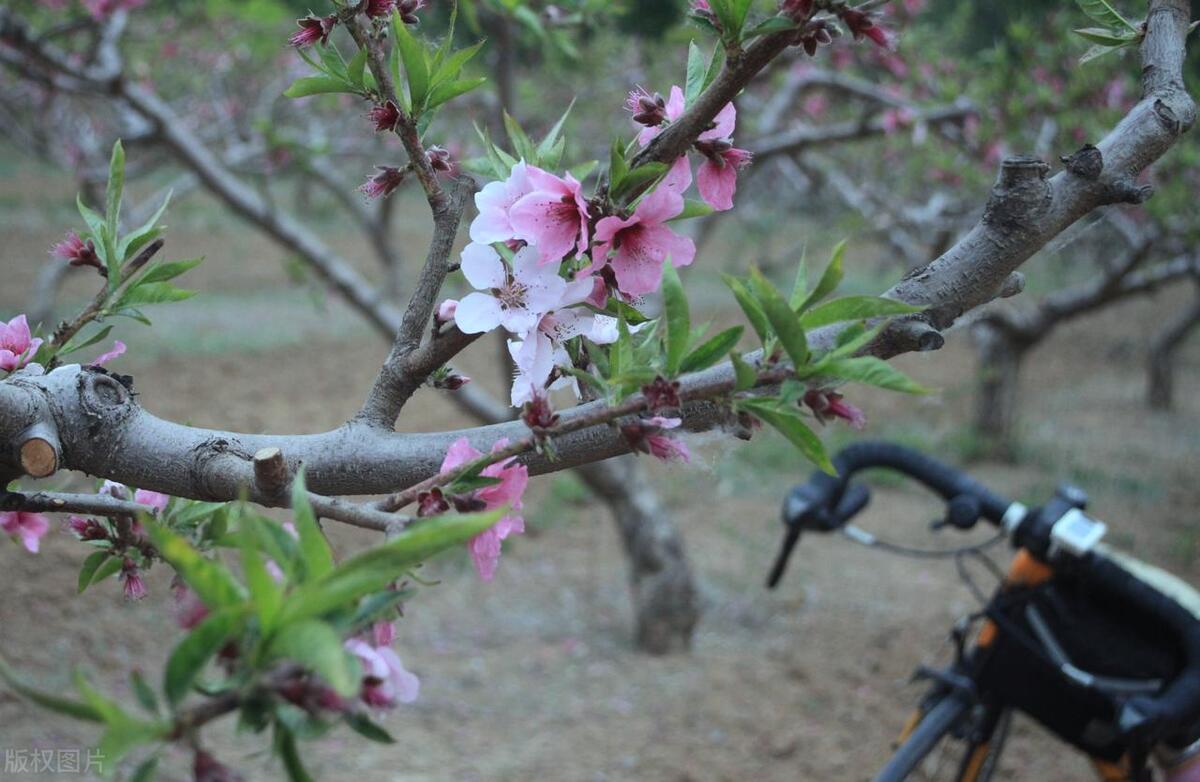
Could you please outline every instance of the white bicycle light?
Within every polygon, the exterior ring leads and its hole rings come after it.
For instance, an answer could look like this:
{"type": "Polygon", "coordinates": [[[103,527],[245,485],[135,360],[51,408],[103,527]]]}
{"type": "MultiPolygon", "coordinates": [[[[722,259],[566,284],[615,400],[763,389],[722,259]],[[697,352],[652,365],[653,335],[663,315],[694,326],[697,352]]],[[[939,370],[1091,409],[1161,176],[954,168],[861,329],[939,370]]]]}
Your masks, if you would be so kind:
{"type": "Polygon", "coordinates": [[[1107,532],[1107,525],[1088,516],[1080,510],[1073,508],[1066,513],[1053,525],[1050,535],[1052,550],[1062,550],[1075,557],[1080,557],[1092,550],[1107,532]]]}

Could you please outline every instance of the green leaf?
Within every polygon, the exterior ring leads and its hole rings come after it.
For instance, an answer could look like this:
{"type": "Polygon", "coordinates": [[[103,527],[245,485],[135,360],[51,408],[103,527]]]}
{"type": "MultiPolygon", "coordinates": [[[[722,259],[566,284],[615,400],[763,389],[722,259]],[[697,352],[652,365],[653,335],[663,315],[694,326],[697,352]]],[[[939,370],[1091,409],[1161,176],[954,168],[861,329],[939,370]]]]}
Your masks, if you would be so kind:
{"type": "Polygon", "coordinates": [[[735,371],[736,382],[735,387],[735,391],[743,391],[754,387],[757,382],[758,374],[756,370],[749,364],[744,359],[740,353],[734,352],[729,355],[735,371]]]}
{"type": "Polygon", "coordinates": [[[610,189],[611,195],[614,200],[620,201],[628,197],[637,197],[646,191],[652,183],[661,178],[667,172],[667,165],[660,163],[646,163],[623,174],[618,185],[610,189]]]}
{"type": "Polygon", "coordinates": [[[740,326],[736,326],[719,333],[703,343],[688,355],[683,361],[680,367],[680,372],[685,374],[702,370],[714,365],[735,347],[742,335],[744,328],[740,326]]]}
{"type": "Polygon", "coordinates": [[[182,289],[167,282],[149,282],[139,284],[126,290],[122,295],[116,307],[120,308],[181,301],[194,297],[195,292],[182,289]]]}
{"type": "Polygon", "coordinates": [[[284,91],[283,96],[289,98],[301,98],[319,94],[346,93],[354,93],[353,85],[341,79],[328,76],[316,76],[314,77],[301,77],[294,82],[284,91]]]}
{"type": "Polygon", "coordinates": [[[1124,17],[1106,0],[1075,0],[1080,8],[1088,17],[1102,25],[1113,28],[1124,27],[1136,33],[1140,32],[1136,26],[1124,17]]]}
{"type": "Polygon", "coordinates": [[[836,347],[826,355],[825,359],[839,358],[851,356],[874,341],[889,324],[884,321],[868,329],[863,326],[850,327],[838,335],[836,347]]]}
{"type": "Polygon", "coordinates": [[[416,525],[389,542],[361,553],[344,562],[321,579],[304,584],[288,595],[278,621],[280,625],[320,616],[351,604],[360,598],[383,590],[417,564],[448,548],[464,544],[471,538],[494,525],[508,511],[504,508],[478,514],[458,514],[437,517],[416,525]]]}
{"type": "Polygon", "coordinates": [[[313,782],[312,778],[304,767],[297,748],[295,738],[291,731],[276,722],[275,733],[275,750],[282,760],[289,782],[313,782]]]}
{"type": "Polygon", "coordinates": [[[534,160],[536,155],[536,148],[529,136],[515,119],[505,111],[503,115],[503,120],[508,138],[519,158],[524,159],[527,163],[534,160]]]}
{"type": "Polygon", "coordinates": [[[139,745],[154,742],[164,737],[167,732],[167,727],[126,717],[110,723],[101,738],[97,747],[97,754],[103,774],[112,774],[121,760],[131,751],[139,745]]]}
{"type": "Polygon", "coordinates": [[[774,400],[762,398],[740,400],[737,405],[767,423],[785,436],[802,454],[819,468],[832,475],[836,475],[836,471],[820,439],[803,421],[798,411],[779,407],[774,400]]]}
{"type": "Polygon", "coordinates": [[[475,89],[487,81],[486,76],[464,80],[441,83],[430,91],[427,102],[427,109],[433,109],[449,101],[475,89]]]}
{"type": "Polygon", "coordinates": [[[37,688],[22,681],[15,671],[9,666],[6,660],[0,657],[0,677],[12,691],[42,708],[79,720],[95,722],[103,722],[103,717],[99,710],[88,704],[66,698],[37,688]]]}
{"type": "Polygon", "coordinates": [[[379,743],[388,744],[394,744],[395,740],[386,730],[372,721],[364,714],[352,711],[345,714],[344,719],[345,723],[353,730],[369,740],[379,743]]]}
{"type": "Polygon", "coordinates": [[[76,203],[78,211],[88,226],[93,238],[96,243],[100,243],[105,229],[105,221],[104,217],[85,205],[82,201],[81,195],[77,193],[77,199],[76,203]]]}
{"type": "Polygon", "coordinates": [[[131,672],[130,677],[131,687],[140,705],[147,711],[152,714],[157,714],[159,709],[159,704],[158,699],[154,691],[148,684],[140,672],[136,669],[131,672]]]}
{"type": "Polygon", "coordinates": [[[752,270],[750,282],[754,294],[771,325],[772,329],[797,369],[801,369],[808,363],[809,355],[807,336],[798,316],[771,283],[756,270],[752,270]]]}
{"type": "MultiPolygon", "coordinates": [[[[574,97],[570,104],[539,144],[536,151],[537,160],[540,165],[547,162],[547,158],[552,156],[558,146],[563,128],[575,104],[574,97]]],[[[576,177],[580,180],[584,177],[576,177]]],[[[558,160],[553,163],[557,165],[558,160]]]]}
{"type": "Polygon", "coordinates": [[[105,551],[98,551],[89,555],[85,560],[80,571],[77,583],[77,593],[81,594],[92,582],[98,568],[111,556],[109,552],[105,551]]]}
{"type": "Polygon", "coordinates": [[[930,394],[930,389],[920,385],[885,361],[872,356],[858,357],[823,361],[814,369],[821,374],[840,378],[899,392],[914,394],[930,394]]]}
{"type": "Polygon", "coordinates": [[[231,638],[240,633],[245,617],[245,607],[233,606],[213,612],[192,629],[189,634],[176,645],[169,658],[164,673],[163,690],[169,704],[174,707],[180,703],[190,690],[194,681],[209,661],[231,638]]]}
{"type": "Polygon", "coordinates": [[[158,210],[142,226],[123,237],[117,245],[117,254],[122,263],[126,261],[144,245],[155,238],[162,231],[156,226],[169,205],[172,194],[169,190],[158,210]]]}
{"type": "Polygon", "coordinates": [[[614,192],[621,186],[621,182],[627,174],[629,170],[625,157],[625,146],[620,139],[616,139],[613,143],[610,154],[609,179],[609,183],[610,191],[614,192]]]}
{"type": "Polygon", "coordinates": [[[670,378],[677,375],[689,345],[691,327],[688,302],[677,272],[670,261],[664,263],[662,282],[664,313],[667,325],[666,344],[666,372],[670,378]]]}
{"type": "Polygon", "coordinates": [[[329,624],[311,619],[283,625],[270,642],[267,652],[269,658],[275,660],[286,659],[297,663],[317,674],[337,692],[345,698],[357,694],[360,683],[360,671],[356,661],[343,647],[341,638],[329,624]]]}
{"type": "Polygon", "coordinates": [[[221,608],[243,602],[246,597],[245,591],[225,566],[218,561],[207,559],[184,539],[161,524],[147,517],[142,520],[143,526],[159,553],[210,608],[221,608]]]}
{"type": "Polygon", "coordinates": [[[198,266],[203,262],[204,258],[196,258],[187,260],[155,263],[148,267],[143,274],[138,277],[134,284],[139,286],[144,284],[168,281],[177,277],[198,266]]]}
{"type": "Polygon", "coordinates": [[[844,276],[843,263],[846,245],[846,241],[844,240],[836,245],[832,253],[830,262],[823,273],[817,285],[808,295],[796,310],[801,314],[821,301],[836,289],[840,284],[844,276]]]}
{"type": "Polygon", "coordinates": [[[685,88],[685,106],[692,106],[703,90],[707,69],[708,60],[694,41],[689,43],[685,88]]]}
{"type": "Polygon", "coordinates": [[[258,536],[252,527],[255,523],[255,518],[244,515],[238,537],[242,567],[242,571],[264,635],[270,633],[274,627],[274,621],[283,602],[283,587],[274,580],[266,568],[264,558],[256,546],[258,536]]]}
{"type": "Polygon", "coordinates": [[[347,73],[352,85],[361,89],[364,87],[364,74],[368,56],[368,52],[366,47],[360,48],[347,67],[347,73]]]}
{"type": "Polygon", "coordinates": [[[116,574],[122,568],[122,558],[118,557],[112,557],[103,561],[93,574],[88,586],[100,583],[116,574]]]}
{"type": "Polygon", "coordinates": [[[693,199],[685,199],[684,208],[679,214],[671,218],[666,222],[672,222],[706,216],[716,211],[704,201],[693,199]]]}
{"type": "Polygon", "coordinates": [[[799,25],[791,19],[783,16],[773,16],[768,18],[746,31],[744,38],[755,37],[780,32],[795,30],[799,28],[799,25]]]}
{"type": "Polygon", "coordinates": [[[1093,45],[1078,59],[1081,65],[1091,61],[1111,52],[1118,51],[1121,47],[1115,47],[1103,45],[1093,45]]]}
{"type": "Polygon", "coordinates": [[[802,252],[791,294],[789,298],[789,304],[793,309],[798,311],[807,297],[807,245],[802,252]]]}
{"type": "Polygon", "coordinates": [[[120,138],[114,143],[110,161],[109,176],[106,192],[106,225],[109,237],[116,237],[118,232],[125,173],[125,154],[120,138]]]}
{"type": "Polygon", "coordinates": [[[722,274],[722,278],[733,293],[735,298],[753,327],[760,340],[765,344],[770,338],[771,332],[768,320],[765,313],[758,302],[750,292],[744,281],[726,274],[722,274]]]}
{"type": "Polygon", "coordinates": [[[308,497],[303,467],[293,479],[292,492],[292,508],[299,539],[299,551],[304,570],[304,581],[308,581],[318,579],[330,572],[334,566],[332,553],[327,540],[317,521],[308,497]]]}
{"type": "Polygon", "coordinates": [[[1080,28],[1072,31],[1092,43],[1110,47],[1119,47],[1124,46],[1137,40],[1137,36],[1127,32],[1116,34],[1105,28],[1080,28]]]}
{"type": "Polygon", "coordinates": [[[129,778],[128,782],[152,782],[156,775],[159,756],[155,754],[143,761],[137,768],[129,778]]]}
{"type": "Polygon", "coordinates": [[[835,323],[916,313],[924,309],[896,300],[882,297],[866,296],[851,296],[831,300],[810,309],[801,316],[801,323],[808,330],[835,323]]]}

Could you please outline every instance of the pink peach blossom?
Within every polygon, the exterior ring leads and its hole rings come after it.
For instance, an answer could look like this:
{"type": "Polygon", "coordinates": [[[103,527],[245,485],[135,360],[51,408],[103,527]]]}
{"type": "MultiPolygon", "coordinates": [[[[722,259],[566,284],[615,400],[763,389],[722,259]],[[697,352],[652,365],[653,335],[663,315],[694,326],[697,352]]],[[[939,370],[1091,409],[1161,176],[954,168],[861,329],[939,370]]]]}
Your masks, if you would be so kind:
{"type": "MultiPolygon", "coordinates": [[[[528,483],[528,469],[511,458],[488,466],[480,473],[486,477],[499,478],[501,483],[477,490],[474,497],[484,503],[486,510],[509,506],[515,511],[522,507],[522,497],[528,483]]],[[[490,528],[472,538],[468,543],[468,550],[480,576],[485,581],[492,581],[501,553],[501,542],[511,535],[523,533],[525,529],[523,517],[516,514],[508,514],[490,528]]],[[[466,437],[458,439],[450,446],[441,467],[443,473],[479,458],[483,454],[471,446],[466,437]]],[[[507,446],[507,440],[499,440],[493,447],[493,452],[507,446]]]]}
{"type": "Polygon", "coordinates": [[[110,361],[124,354],[127,349],[125,343],[119,340],[115,340],[111,350],[102,354],[89,363],[88,366],[95,367],[101,366],[110,361]]]}
{"type": "Polygon", "coordinates": [[[510,218],[510,210],[521,198],[533,192],[534,186],[530,178],[531,167],[522,161],[515,165],[506,180],[492,182],[483,187],[475,196],[475,203],[479,213],[470,225],[469,235],[472,242],[486,245],[498,242],[507,242],[517,235],[510,218]]]}
{"type": "Polygon", "coordinates": [[[689,266],[694,260],[696,249],[692,239],[675,233],[665,222],[683,212],[684,204],[683,193],[691,181],[691,173],[685,157],[681,158],[655,190],[641,200],[632,215],[626,218],[612,216],[601,219],[596,228],[592,272],[604,266],[610,252],[614,253],[610,262],[620,290],[631,297],[656,291],[661,282],[663,263],[669,258],[675,267],[689,266]]]}
{"type": "Polygon", "coordinates": [[[738,171],[750,164],[753,155],[749,151],[731,146],[708,155],[697,171],[697,186],[701,196],[716,211],[725,211],[733,208],[733,197],[736,193],[738,171]]]}
{"type": "Polygon", "coordinates": [[[419,697],[420,679],[406,669],[398,655],[389,647],[375,647],[362,639],[352,638],[344,642],[344,648],[357,657],[364,672],[360,697],[370,707],[381,709],[389,709],[400,703],[412,703],[419,697]]]}
{"type": "Polygon", "coordinates": [[[589,234],[589,207],[580,182],[568,173],[563,179],[533,167],[529,167],[529,180],[534,189],[514,203],[509,212],[509,219],[514,231],[514,237],[538,248],[540,252],[540,262],[544,264],[558,261],[568,254],[575,252],[581,254],[587,250],[589,234]]]}
{"type": "Polygon", "coordinates": [[[467,279],[479,292],[469,294],[457,304],[454,317],[459,329],[468,334],[487,332],[501,326],[515,334],[523,334],[533,329],[544,315],[561,305],[568,284],[559,276],[556,266],[542,266],[538,249],[532,246],[521,249],[514,258],[510,268],[493,248],[484,244],[472,243],[464,249],[461,256],[461,268],[467,279]]]}
{"type": "Polygon", "coordinates": [[[0,322],[0,369],[11,372],[27,364],[34,356],[42,343],[42,338],[33,338],[25,315],[21,314],[6,323],[0,322]]]}
{"type": "Polygon", "coordinates": [[[50,522],[44,515],[19,511],[0,513],[0,530],[15,538],[19,538],[24,547],[31,553],[38,553],[40,546],[40,540],[49,530],[50,522]]]}

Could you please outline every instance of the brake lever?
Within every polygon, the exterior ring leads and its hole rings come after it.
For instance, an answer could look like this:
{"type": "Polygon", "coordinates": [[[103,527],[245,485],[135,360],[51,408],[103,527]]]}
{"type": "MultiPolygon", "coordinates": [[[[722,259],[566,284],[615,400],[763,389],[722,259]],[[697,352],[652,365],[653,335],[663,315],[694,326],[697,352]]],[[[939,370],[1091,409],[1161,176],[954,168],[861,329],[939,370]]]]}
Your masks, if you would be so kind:
{"type": "Polygon", "coordinates": [[[768,589],[775,589],[781,580],[793,550],[801,538],[801,530],[799,524],[788,524],[782,544],[768,577],[766,584],[768,589]]]}

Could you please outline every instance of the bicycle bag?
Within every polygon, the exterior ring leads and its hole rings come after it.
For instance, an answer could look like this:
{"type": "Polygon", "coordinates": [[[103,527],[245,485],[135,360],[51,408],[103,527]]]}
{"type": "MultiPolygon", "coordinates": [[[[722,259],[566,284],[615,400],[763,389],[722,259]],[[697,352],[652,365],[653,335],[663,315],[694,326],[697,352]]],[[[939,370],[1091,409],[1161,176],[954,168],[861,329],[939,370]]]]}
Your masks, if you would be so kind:
{"type": "Polygon", "coordinates": [[[1128,751],[1115,724],[1121,702],[1134,695],[1153,695],[1180,672],[1184,658],[1166,630],[1114,596],[1060,574],[1054,581],[1034,588],[1009,591],[993,602],[989,615],[1000,631],[994,643],[983,652],[978,680],[983,692],[1028,714],[1058,736],[1091,756],[1115,762],[1128,751]]]}

